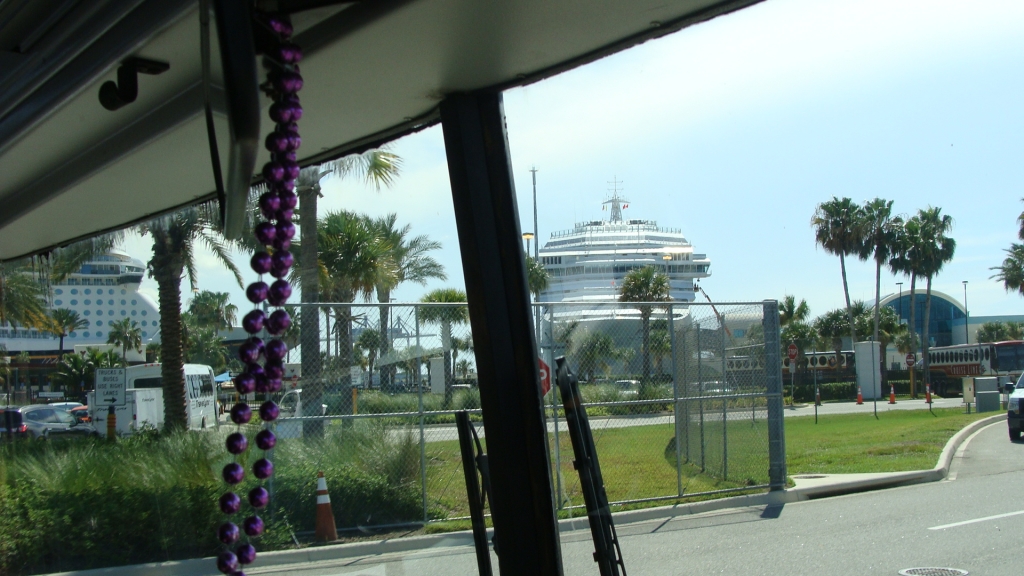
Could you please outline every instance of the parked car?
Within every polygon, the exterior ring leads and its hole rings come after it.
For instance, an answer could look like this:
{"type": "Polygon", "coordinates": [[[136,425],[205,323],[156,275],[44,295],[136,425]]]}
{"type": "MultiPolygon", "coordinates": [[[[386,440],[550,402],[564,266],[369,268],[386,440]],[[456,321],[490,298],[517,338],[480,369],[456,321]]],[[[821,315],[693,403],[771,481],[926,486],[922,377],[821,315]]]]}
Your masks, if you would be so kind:
{"type": "Polygon", "coordinates": [[[84,405],[79,402],[59,402],[53,403],[46,404],[53,408],[68,412],[75,408],[81,407],[84,405]]]}
{"type": "Polygon", "coordinates": [[[72,415],[78,423],[90,423],[92,422],[91,418],[89,414],[89,407],[82,405],[68,410],[68,413],[72,415]]]}
{"type": "Polygon", "coordinates": [[[639,388],[639,380],[623,379],[625,380],[617,380],[615,384],[623,395],[630,396],[634,396],[638,394],[639,388]]]}
{"type": "Polygon", "coordinates": [[[34,439],[50,439],[92,436],[98,435],[91,424],[78,422],[74,416],[65,411],[54,408],[48,405],[30,405],[19,408],[24,423],[27,427],[29,436],[34,439]]]}
{"type": "Polygon", "coordinates": [[[17,439],[29,439],[28,426],[24,423],[22,414],[16,406],[11,408],[0,408],[0,442],[17,439]]]}

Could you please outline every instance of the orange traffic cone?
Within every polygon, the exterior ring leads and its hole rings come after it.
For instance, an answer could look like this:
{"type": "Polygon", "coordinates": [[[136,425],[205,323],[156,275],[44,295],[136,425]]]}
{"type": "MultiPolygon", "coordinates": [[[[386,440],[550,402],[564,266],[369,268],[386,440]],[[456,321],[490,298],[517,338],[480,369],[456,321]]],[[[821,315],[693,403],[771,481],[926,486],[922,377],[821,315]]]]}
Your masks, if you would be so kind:
{"type": "Polygon", "coordinates": [[[323,472],[318,472],[317,489],[316,517],[315,522],[315,539],[318,541],[334,541],[338,539],[335,522],[331,505],[323,472]]]}
{"type": "Polygon", "coordinates": [[[863,403],[862,391],[860,386],[858,386],[857,399],[857,405],[862,405],[863,403]]]}
{"type": "Polygon", "coordinates": [[[926,384],[926,404],[932,404],[932,399],[930,391],[930,384],[926,384]]]}
{"type": "Polygon", "coordinates": [[[890,395],[889,404],[896,404],[896,399],[894,389],[894,385],[891,384],[890,395]]]}

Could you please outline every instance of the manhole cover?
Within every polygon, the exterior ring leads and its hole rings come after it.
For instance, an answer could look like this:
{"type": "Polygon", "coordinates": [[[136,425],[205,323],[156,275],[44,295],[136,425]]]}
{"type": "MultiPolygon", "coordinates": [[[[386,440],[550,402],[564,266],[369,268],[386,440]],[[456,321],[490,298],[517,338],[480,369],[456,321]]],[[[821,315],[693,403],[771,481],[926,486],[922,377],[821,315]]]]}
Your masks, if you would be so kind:
{"type": "Polygon", "coordinates": [[[919,568],[911,568],[900,570],[899,573],[902,576],[967,576],[969,573],[965,570],[952,568],[932,567],[923,567],[919,568]]]}

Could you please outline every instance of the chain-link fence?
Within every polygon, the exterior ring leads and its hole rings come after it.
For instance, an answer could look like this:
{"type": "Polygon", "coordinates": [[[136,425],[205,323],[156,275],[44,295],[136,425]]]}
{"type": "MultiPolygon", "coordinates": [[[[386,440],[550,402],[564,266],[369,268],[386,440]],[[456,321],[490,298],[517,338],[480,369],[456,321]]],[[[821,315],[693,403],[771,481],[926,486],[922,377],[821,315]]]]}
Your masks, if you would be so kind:
{"type": "MultiPolygon", "coordinates": [[[[782,487],[785,475],[781,454],[781,375],[775,302],[744,304],[601,303],[535,305],[535,323],[541,360],[553,369],[556,357],[565,356],[580,381],[610,502],[616,505],[782,487]]],[[[277,424],[279,441],[274,458],[279,470],[272,487],[275,513],[297,532],[312,530],[316,471],[325,471],[339,528],[378,527],[467,517],[468,511],[454,413],[469,410],[483,438],[472,335],[465,304],[324,305],[311,307],[319,316],[320,367],[314,379],[294,365],[279,400],[284,415],[277,424]]],[[[572,516],[584,504],[557,388],[544,396],[552,474],[559,509],[572,516]]]]}

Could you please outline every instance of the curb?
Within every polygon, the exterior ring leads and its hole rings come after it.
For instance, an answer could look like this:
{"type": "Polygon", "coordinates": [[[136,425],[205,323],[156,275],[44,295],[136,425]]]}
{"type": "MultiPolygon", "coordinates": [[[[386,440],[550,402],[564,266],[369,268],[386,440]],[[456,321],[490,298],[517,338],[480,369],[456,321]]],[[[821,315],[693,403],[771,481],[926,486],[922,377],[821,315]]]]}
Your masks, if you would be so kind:
{"type": "MultiPolygon", "coordinates": [[[[940,454],[937,464],[933,469],[884,474],[873,478],[833,483],[820,486],[797,488],[683,504],[620,512],[614,514],[615,523],[622,524],[705,513],[719,510],[785,504],[820,498],[941,480],[948,475],[949,467],[958,448],[974,432],[990,424],[1006,419],[1006,412],[975,421],[959,431],[948,441],[940,454]]],[[[374,541],[312,547],[308,548],[260,553],[258,557],[258,568],[336,560],[361,556],[374,556],[434,548],[474,545],[472,532],[468,530],[456,532],[374,541]]],[[[215,559],[207,558],[56,573],[46,576],[118,576],[143,573],[149,576],[216,576],[215,559]]],[[[559,520],[560,533],[589,529],[587,517],[583,515],[575,518],[559,520]]]]}

